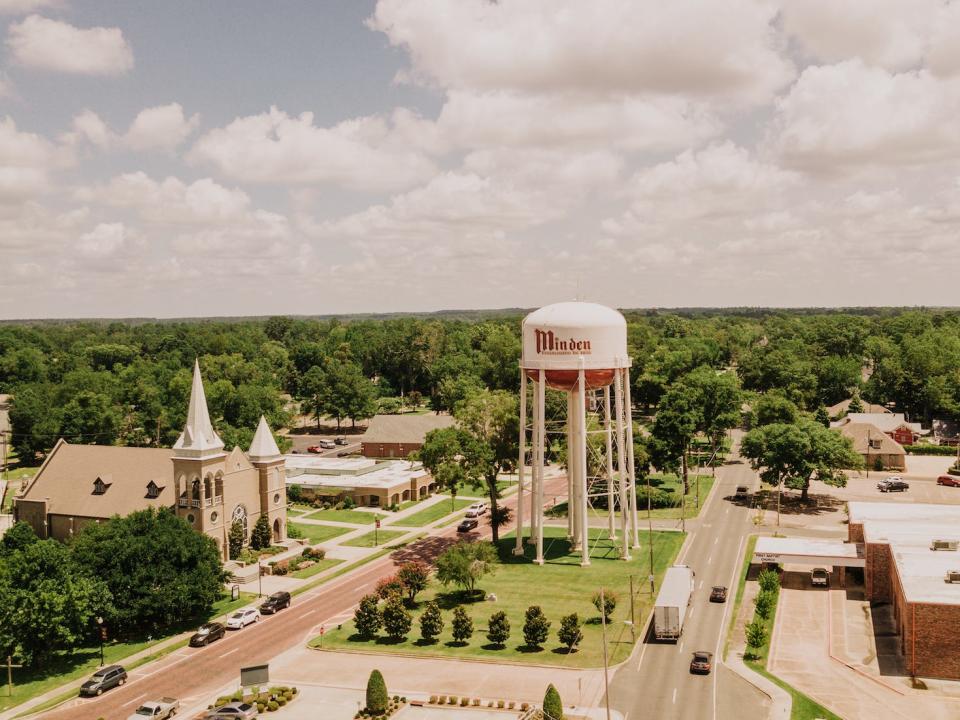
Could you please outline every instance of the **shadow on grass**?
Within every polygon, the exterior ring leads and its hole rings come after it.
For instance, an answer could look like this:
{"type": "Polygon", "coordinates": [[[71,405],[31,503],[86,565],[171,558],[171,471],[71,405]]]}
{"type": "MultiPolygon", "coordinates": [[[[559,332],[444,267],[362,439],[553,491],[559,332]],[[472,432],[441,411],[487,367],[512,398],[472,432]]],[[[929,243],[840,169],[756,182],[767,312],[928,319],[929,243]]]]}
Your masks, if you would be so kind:
{"type": "Polygon", "coordinates": [[[544,648],[541,646],[529,645],[524,644],[516,647],[516,651],[522,654],[529,654],[540,653],[544,651],[544,648]]]}
{"type": "Polygon", "coordinates": [[[565,655],[575,654],[578,650],[577,648],[570,648],[566,646],[560,646],[552,649],[550,652],[556,654],[565,655]]]}
{"type": "Polygon", "coordinates": [[[472,604],[485,601],[486,593],[482,590],[476,590],[471,593],[464,591],[456,591],[438,594],[434,600],[441,610],[451,610],[461,605],[472,604]]]}
{"type": "Polygon", "coordinates": [[[438,639],[427,639],[421,638],[412,643],[415,647],[426,647],[433,646],[438,644],[438,639]]]}
{"type": "Polygon", "coordinates": [[[459,648],[466,647],[469,643],[465,641],[456,641],[452,640],[444,643],[445,647],[455,648],[459,648]]]}
{"type": "Polygon", "coordinates": [[[480,647],[484,650],[491,651],[500,651],[504,650],[506,646],[504,644],[496,643],[488,643],[480,647]]]}

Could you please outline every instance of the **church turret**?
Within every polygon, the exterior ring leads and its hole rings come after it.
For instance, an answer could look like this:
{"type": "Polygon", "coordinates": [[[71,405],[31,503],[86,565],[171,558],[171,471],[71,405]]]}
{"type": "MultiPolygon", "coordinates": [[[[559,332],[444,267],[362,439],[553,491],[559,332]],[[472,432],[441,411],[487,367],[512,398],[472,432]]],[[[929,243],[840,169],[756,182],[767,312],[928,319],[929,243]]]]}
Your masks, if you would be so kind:
{"type": "Polygon", "coordinates": [[[191,394],[185,426],[183,431],[174,445],[175,457],[180,457],[194,459],[202,459],[217,455],[223,455],[224,443],[214,429],[210,419],[198,361],[194,365],[191,394]]]}
{"type": "Polygon", "coordinates": [[[279,542],[286,538],[286,485],[285,462],[265,418],[261,416],[258,426],[247,455],[249,460],[259,473],[260,507],[261,514],[266,515],[270,524],[273,542],[279,542]]]}

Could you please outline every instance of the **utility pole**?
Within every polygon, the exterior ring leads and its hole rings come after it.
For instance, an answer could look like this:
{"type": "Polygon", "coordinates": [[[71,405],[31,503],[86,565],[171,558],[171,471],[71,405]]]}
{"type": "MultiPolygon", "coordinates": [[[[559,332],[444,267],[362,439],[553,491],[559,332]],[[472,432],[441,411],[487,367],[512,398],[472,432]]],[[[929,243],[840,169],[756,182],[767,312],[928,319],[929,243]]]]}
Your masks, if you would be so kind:
{"type": "Polygon", "coordinates": [[[100,667],[105,666],[103,642],[106,636],[106,629],[103,624],[105,622],[101,616],[96,617],[96,621],[98,628],[98,635],[100,647],[100,667]]]}
{"type": "Polygon", "coordinates": [[[634,577],[631,573],[629,577],[630,583],[630,607],[631,633],[632,639],[635,643],[636,638],[635,635],[635,618],[634,595],[634,577]]]}
{"type": "Polygon", "coordinates": [[[20,664],[12,664],[12,657],[8,655],[6,663],[7,667],[8,683],[8,696],[12,697],[13,693],[12,672],[12,668],[20,668],[24,667],[20,664]]]}
{"type": "Polygon", "coordinates": [[[605,604],[604,587],[600,588],[600,601],[602,629],[603,658],[604,664],[604,681],[606,714],[606,720],[611,720],[609,700],[609,689],[608,666],[606,630],[606,609],[605,604]]]}

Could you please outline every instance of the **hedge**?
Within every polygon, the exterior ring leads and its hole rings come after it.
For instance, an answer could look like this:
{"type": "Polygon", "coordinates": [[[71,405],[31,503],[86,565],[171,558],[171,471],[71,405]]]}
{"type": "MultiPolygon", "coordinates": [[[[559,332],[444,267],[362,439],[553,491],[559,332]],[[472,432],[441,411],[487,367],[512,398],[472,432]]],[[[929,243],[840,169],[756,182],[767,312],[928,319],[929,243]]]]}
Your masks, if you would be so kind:
{"type": "Polygon", "coordinates": [[[957,455],[957,448],[948,446],[921,444],[923,445],[905,445],[903,446],[907,454],[918,455],[947,456],[953,456],[957,455]]]}

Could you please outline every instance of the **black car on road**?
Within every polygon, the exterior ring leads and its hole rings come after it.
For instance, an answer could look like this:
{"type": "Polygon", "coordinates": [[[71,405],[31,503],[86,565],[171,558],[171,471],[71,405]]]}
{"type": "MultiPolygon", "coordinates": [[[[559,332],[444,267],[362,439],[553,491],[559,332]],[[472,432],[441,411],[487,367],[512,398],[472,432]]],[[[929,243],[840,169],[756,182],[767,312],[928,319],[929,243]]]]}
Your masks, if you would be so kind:
{"type": "Polygon", "coordinates": [[[695,651],[690,664],[690,673],[697,674],[710,674],[712,667],[712,653],[705,651],[695,651]]]}
{"type": "Polygon", "coordinates": [[[277,612],[282,609],[290,607],[291,601],[291,596],[289,592],[285,591],[279,591],[270,595],[259,608],[262,614],[272,614],[277,612]]]}
{"type": "Polygon", "coordinates": [[[225,635],[225,625],[215,622],[203,624],[194,635],[190,637],[189,645],[193,647],[201,647],[221,638],[225,635]]]}
{"type": "Polygon", "coordinates": [[[712,586],[709,601],[722,603],[726,601],[727,597],[727,586],[712,586]]]}
{"type": "Polygon", "coordinates": [[[899,478],[889,478],[879,482],[876,487],[882,492],[902,492],[909,489],[909,484],[901,479],[899,478]]]}
{"type": "Polygon", "coordinates": [[[82,684],[80,691],[80,696],[99,696],[105,691],[124,684],[127,678],[127,673],[123,667],[119,665],[111,665],[102,668],[93,674],[89,680],[82,684]]]}
{"type": "Polygon", "coordinates": [[[465,518],[457,527],[457,532],[463,533],[464,532],[468,532],[478,527],[478,520],[475,518],[465,518]]]}

